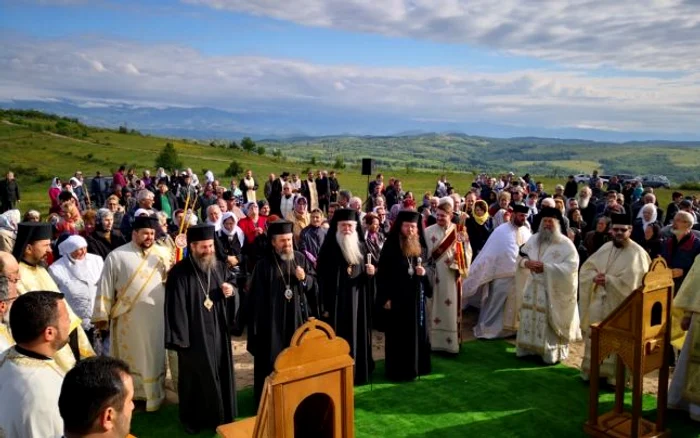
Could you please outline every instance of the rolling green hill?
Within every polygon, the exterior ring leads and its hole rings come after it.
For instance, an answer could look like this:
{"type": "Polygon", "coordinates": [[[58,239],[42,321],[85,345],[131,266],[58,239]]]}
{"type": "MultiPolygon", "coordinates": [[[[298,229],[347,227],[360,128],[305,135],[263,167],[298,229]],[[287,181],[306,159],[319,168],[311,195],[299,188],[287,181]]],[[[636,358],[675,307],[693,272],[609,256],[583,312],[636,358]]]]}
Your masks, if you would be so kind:
{"type": "MultiPolygon", "coordinates": [[[[551,192],[554,185],[563,182],[562,173],[550,172],[557,166],[588,171],[602,160],[641,160],[642,152],[600,150],[600,160],[593,159],[587,151],[592,147],[590,141],[576,149],[575,145],[565,146],[580,153],[581,157],[557,150],[557,146],[536,144],[517,146],[518,142],[535,140],[523,139],[494,146],[492,140],[458,135],[453,136],[441,135],[410,137],[342,137],[302,140],[287,143],[271,142],[257,142],[266,148],[266,156],[230,148],[226,145],[204,144],[186,140],[178,140],[86,126],[76,120],[31,111],[25,112],[9,110],[0,112],[0,171],[12,170],[16,173],[22,192],[21,209],[36,208],[45,213],[48,209],[48,190],[52,177],[57,176],[66,179],[79,169],[89,178],[98,170],[110,176],[121,163],[135,168],[139,174],[144,169],[155,170],[154,160],[167,142],[173,143],[183,163],[198,173],[210,168],[224,183],[224,172],[231,161],[236,160],[243,169],[251,168],[262,182],[269,173],[294,172],[305,174],[307,169],[330,169],[338,157],[342,157],[347,167],[338,170],[341,185],[362,197],[366,194],[367,177],[361,175],[358,165],[362,157],[377,157],[377,171],[403,179],[405,189],[412,190],[419,196],[426,191],[433,192],[438,175],[445,172],[453,185],[462,193],[467,191],[474,177],[471,172],[490,169],[509,170],[536,175],[551,192]],[[502,149],[503,158],[483,158],[483,167],[477,157],[486,157],[496,148],[502,149]],[[282,156],[270,156],[274,149],[279,149],[282,156]],[[311,156],[315,158],[317,164],[310,165],[311,156]]],[[[686,158],[677,157],[679,164],[694,171],[700,161],[697,148],[682,149],[686,158]]],[[[668,191],[660,191],[659,202],[665,206],[669,200],[668,191]]]]}
{"type": "Polygon", "coordinates": [[[580,140],[566,140],[525,138],[503,139],[468,136],[463,134],[426,134],[415,136],[389,137],[337,137],[305,138],[282,141],[260,141],[268,150],[278,148],[285,154],[302,159],[329,156],[334,159],[340,157],[347,163],[357,164],[359,159],[365,156],[374,157],[382,167],[387,168],[474,171],[501,172],[532,173],[560,177],[573,173],[589,173],[594,169],[602,169],[604,173],[647,174],[665,175],[678,184],[689,181],[699,181],[700,175],[696,170],[700,162],[700,143],[656,142],[603,143],[580,140]]]}

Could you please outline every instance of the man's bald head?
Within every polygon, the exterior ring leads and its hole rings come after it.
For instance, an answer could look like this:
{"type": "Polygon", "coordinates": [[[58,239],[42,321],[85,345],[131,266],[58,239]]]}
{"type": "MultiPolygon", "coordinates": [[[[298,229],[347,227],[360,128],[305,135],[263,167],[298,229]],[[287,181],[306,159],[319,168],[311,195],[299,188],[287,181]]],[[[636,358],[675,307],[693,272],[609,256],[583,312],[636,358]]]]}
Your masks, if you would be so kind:
{"type": "Polygon", "coordinates": [[[0,275],[7,278],[10,296],[16,296],[17,291],[16,290],[17,283],[20,279],[19,274],[19,267],[18,263],[12,254],[4,251],[0,251],[0,275]]]}
{"type": "Polygon", "coordinates": [[[0,274],[4,276],[8,276],[8,274],[18,272],[19,266],[16,260],[12,254],[4,251],[0,251],[0,274]]]}

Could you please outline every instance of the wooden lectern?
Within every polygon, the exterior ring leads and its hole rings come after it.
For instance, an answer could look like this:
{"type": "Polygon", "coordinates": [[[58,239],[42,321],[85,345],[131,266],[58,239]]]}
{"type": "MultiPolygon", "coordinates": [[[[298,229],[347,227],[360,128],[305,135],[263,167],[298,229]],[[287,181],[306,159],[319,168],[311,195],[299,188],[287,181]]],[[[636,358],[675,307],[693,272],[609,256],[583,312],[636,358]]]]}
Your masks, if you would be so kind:
{"type": "Polygon", "coordinates": [[[591,352],[589,418],[584,427],[586,433],[595,437],[667,437],[671,434],[665,427],[669,370],[668,357],[670,345],[671,311],[674,284],[671,271],[664,260],[660,257],[653,261],[649,272],[644,276],[643,285],[625,299],[617,309],[601,322],[591,325],[591,352]],[[598,414],[600,364],[611,354],[617,354],[615,400],[613,410],[602,415],[598,414]],[[656,424],[642,418],[643,376],[654,370],[659,370],[656,424]],[[624,412],[625,366],[631,370],[632,380],[632,412],[624,412]]]}
{"type": "Polygon", "coordinates": [[[353,360],[349,354],[349,344],[336,336],[332,328],[324,322],[312,318],[295,332],[291,341],[291,346],[282,351],[275,361],[274,370],[267,378],[258,409],[257,416],[217,427],[217,433],[224,438],[253,437],[289,438],[302,437],[354,438],[354,425],[353,360]]]}

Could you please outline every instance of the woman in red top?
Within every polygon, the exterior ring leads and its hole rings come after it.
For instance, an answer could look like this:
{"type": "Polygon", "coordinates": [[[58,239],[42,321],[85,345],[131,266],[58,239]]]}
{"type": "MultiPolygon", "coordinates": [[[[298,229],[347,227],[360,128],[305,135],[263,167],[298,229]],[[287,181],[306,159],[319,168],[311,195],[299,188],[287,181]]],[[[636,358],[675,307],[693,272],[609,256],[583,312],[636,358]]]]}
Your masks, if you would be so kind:
{"type": "Polygon", "coordinates": [[[246,244],[252,244],[257,236],[264,232],[267,218],[268,217],[259,215],[259,206],[254,202],[249,202],[246,206],[247,217],[241,219],[238,225],[244,233],[246,240],[246,244]]]}
{"type": "Polygon", "coordinates": [[[61,213],[61,207],[59,199],[59,195],[62,190],[62,185],[60,178],[54,177],[52,181],[51,185],[48,191],[48,194],[50,199],[51,205],[49,213],[61,213]]]}

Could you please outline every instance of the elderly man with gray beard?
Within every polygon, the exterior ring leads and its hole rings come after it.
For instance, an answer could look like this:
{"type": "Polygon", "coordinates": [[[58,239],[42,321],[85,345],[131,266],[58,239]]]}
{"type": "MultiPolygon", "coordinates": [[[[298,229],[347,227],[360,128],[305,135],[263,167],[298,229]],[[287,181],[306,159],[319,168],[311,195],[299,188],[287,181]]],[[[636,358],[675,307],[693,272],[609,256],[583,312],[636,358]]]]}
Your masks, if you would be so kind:
{"type": "Polygon", "coordinates": [[[334,213],[327,236],[320,250],[317,267],[322,306],[323,317],[334,329],[337,335],[349,342],[351,355],[355,361],[355,384],[367,383],[374,368],[371,346],[371,316],[373,301],[370,284],[375,273],[375,268],[371,260],[367,260],[367,252],[359,225],[358,211],[351,209],[338,209],[334,213]]]}
{"type": "Polygon", "coordinates": [[[560,224],[562,216],[558,209],[545,207],[541,214],[542,219],[539,231],[521,247],[517,261],[516,282],[516,290],[519,312],[519,325],[516,338],[517,356],[540,355],[546,364],[554,364],[563,360],[568,356],[568,343],[581,340],[577,302],[578,270],[579,257],[576,249],[571,240],[561,233],[560,224]]]}

